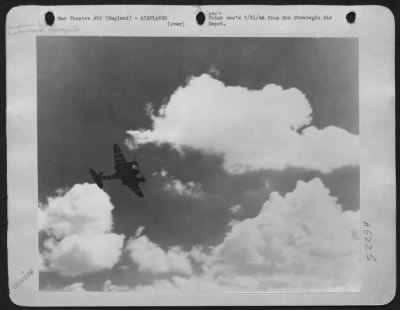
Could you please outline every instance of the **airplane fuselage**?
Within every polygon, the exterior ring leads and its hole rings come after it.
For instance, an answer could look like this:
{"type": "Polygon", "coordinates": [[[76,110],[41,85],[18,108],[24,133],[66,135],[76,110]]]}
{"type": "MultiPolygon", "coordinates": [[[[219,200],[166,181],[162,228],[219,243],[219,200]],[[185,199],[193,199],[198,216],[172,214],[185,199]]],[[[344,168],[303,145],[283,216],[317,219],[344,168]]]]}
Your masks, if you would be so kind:
{"type": "Polygon", "coordinates": [[[128,186],[134,193],[140,197],[144,197],[143,193],[140,187],[140,184],[146,182],[146,180],[138,165],[135,158],[133,158],[133,161],[127,162],[121,151],[121,150],[117,144],[114,145],[114,161],[115,163],[114,168],[115,170],[113,174],[104,176],[102,172],[98,173],[92,169],[89,169],[91,175],[93,179],[99,188],[103,188],[103,180],[110,180],[117,179],[121,180],[122,184],[128,186]]]}
{"type": "Polygon", "coordinates": [[[141,172],[135,162],[126,162],[128,163],[121,164],[115,167],[115,176],[121,180],[123,184],[127,184],[130,182],[135,182],[139,185],[143,180],[143,176],[141,172]]]}

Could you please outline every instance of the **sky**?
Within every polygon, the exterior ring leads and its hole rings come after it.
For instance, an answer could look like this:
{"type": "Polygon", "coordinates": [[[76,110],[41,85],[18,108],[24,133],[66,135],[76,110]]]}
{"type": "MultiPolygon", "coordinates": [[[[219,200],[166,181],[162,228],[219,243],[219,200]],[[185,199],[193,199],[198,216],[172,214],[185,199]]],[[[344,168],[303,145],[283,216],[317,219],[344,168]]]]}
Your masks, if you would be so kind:
{"type": "Polygon", "coordinates": [[[37,37],[38,115],[39,246],[42,258],[39,285],[42,290],[166,291],[175,290],[209,291],[221,290],[248,291],[353,289],[358,287],[359,241],[359,166],[358,41],[349,38],[263,38],[37,37]],[[118,181],[108,181],[102,192],[91,180],[89,169],[113,173],[113,143],[119,144],[127,160],[135,155],[148,182],[143,186],[144,198],[138,198],[118,181]]]}

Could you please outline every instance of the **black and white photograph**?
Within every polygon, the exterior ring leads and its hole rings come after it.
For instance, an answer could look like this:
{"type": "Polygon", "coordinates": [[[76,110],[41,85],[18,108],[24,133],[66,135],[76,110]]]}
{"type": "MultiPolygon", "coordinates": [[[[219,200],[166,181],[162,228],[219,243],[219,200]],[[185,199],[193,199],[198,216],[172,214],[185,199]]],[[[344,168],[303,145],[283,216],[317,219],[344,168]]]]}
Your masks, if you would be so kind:
{"type": "Polygon", "coordinates": [[[41,255],[40,289],[52,291],[186,291],[199,292],[224,291],[253,292],[359,290],[360,262],[358,74],[358,40],[349,38],[113,38],[39,37],[37,41],[38,115],[39,246],[41,255]]]}
{"type": "Polygon", "coordinates": [[[276,305],[384,304],[390,301],[395,290],[395,197],[394,124],[393,26],[387,18],[388,11],[379,7],[350,7],[356,19],[350,22],[347,7],[176,7],[71,7],[19,7],[8,15],[7,55],[8,222],[10,296],[15,303],[26,306],[105,306],[276,305]],[[203,25],[198,20],[198,12],[204,12],[203,25]],[[20,22],[21,16],[29,16],[28,21],[20,22]]]}

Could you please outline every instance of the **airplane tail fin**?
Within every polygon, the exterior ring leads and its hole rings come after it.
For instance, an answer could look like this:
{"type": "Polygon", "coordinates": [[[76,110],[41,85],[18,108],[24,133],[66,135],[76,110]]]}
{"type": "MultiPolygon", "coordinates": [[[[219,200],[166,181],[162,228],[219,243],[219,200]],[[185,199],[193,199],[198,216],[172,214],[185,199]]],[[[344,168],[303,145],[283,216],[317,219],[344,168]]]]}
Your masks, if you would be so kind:
{"type": "Polygon", "coordinates": [[[98,187],[102,189],[103,188],[102,175],[101,173],[97,173],[92,169],[89,170],[92,177],[94,181],[97,185],[98,187]]]}

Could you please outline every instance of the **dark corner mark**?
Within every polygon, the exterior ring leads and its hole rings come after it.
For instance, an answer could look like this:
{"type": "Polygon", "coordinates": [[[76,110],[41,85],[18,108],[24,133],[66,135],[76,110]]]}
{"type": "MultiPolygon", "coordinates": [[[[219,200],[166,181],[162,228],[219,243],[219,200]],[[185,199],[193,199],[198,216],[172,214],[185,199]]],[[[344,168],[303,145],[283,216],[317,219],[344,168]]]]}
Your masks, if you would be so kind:
{"type": "Polygon", "coordinates": [[[356,17],[356,13],[353,11],[349,12],[346,16],[346,19],[348,23],[353,24],[355,21],[356,17]]]}
{"type": "Polygon", "coordinates": [[[55,18],[53,12],[50,11],[46,13],[45,16],[45,21],[48,26],[52,26],[54,24],[55,18]]]}
{"type": "Polygon", "coordinates": [[[200,11],[196,16],[196,20],[199,25],[203,25],[205,21],[205,15],[204,13],[200,11]]]}

